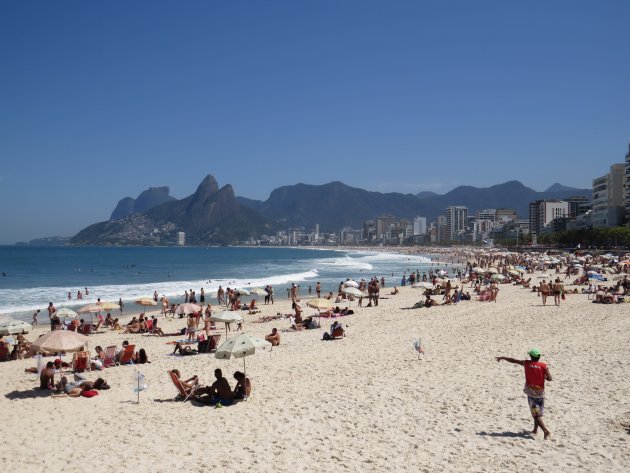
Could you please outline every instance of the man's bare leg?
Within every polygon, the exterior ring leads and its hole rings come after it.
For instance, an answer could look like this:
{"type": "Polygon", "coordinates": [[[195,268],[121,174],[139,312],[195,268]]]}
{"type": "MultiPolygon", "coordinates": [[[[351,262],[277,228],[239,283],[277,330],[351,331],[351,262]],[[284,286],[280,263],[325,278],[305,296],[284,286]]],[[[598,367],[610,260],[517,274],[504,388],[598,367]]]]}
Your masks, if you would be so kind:
{"type": "MultiPolygon", "coordinates": [[[[550,434],[550,432],[546,427],[541,417],[537,417],[539,418],[535,418],[535,421],[539,427],[543,430],[544,434],[544,438],[545,440],[549,438],[550,434]]],[[[537,431],[537,427],[536,426],[534,430],[537,431]]]]}

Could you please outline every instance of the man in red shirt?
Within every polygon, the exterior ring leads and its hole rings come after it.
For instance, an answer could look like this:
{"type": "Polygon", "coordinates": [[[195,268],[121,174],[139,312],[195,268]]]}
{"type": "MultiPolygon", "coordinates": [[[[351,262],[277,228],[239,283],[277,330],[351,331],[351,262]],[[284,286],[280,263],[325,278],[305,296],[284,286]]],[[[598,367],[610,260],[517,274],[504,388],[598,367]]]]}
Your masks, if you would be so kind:
{"type": "Polygon", "coordinates": [[[524,367],[526,380],[525,383],[524,391],[528,398],[528,402],[534,422],[533,434],[537,434],[539,427],[544,431],[544,439],[548,439],[550,433],[544,424],[542,419],[544,412],[544,386],[545,380],[552,381],[552,377],[546,364],[539,361],[541,354],[540,350],[536,348],[529,349],[530,360],[519,360],[512,358],[500,356],[496,358],[497,362],[504,360],[524,367]]]}

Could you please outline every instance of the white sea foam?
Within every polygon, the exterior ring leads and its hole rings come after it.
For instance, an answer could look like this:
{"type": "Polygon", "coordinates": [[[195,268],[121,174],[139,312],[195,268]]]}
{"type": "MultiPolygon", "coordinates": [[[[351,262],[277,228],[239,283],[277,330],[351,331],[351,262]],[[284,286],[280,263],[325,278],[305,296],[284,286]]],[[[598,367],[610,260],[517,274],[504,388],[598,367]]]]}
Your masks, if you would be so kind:
{"type": "Polygon", "coordinates": [[[53,301],[56,307],[67,305],[73,307],[85,305],[97,302],[97,298],[106,301],[116,302],[120,297],[127,304],[140,297],[150,297],[155,291],[170,298],[183,296],[185,290],[194,289],[199,297],[199,289],[203,287],[209,300],[220,286],[241,288],[254,287],[263,287],[268,284],[275,285],[281,285],[293,282],[300,282],[315,278],[319,275],[316,269],[308,271],[270,276],[253,279],[224,279],[202,280],[168,281],[153,283],[145,283],[122,285],[103,285],[90,288],[90,294],[79,302],[75,299],[68,301],[67,296],[68,292],[74,293],[73,288],[63,287],[45,287],[25,289],[8,289],[0,290],[0,300],[4,301],[0,309],[0,314],[10,314],[32,312],[40,308],[47,318],[46,310],[48,302],[53,301]]]}

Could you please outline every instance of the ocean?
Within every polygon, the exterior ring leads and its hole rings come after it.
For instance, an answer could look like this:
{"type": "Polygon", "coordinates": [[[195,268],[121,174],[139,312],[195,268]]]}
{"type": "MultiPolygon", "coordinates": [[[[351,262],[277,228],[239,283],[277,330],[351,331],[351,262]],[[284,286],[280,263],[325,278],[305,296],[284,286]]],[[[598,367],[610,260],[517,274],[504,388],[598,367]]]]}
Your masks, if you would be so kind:
{"type": "Polygon", "coordinates": [[[178,302],[183,298],[184,291],[192,289],[199,295],[200,287],[204,288],[207,303],[216,303],[210,295],[220,286],[239,288],[273,286],[277,297],[283,297],[287,288],[294,282],[300,286],[300,295],[307,295],[309,284],[314,292],[317,281],[321,282],[323,293],[336,292],[339,283],[347,278],[358,280],[375,276],[385,278],[387,287],[399,285],[402,274],[417,270],[428,272],[432,264],[430,258],[420,255],[408,255],[370,251],[256,247],[153,247],[143,248],[63,247],[36,247],[0,246],[0,319],[13,318],[30,321],[35,310],[41,309],[39,320],[46,324],[48,317],[46,309],[50,301],[57,307],[66,306],[75,309],[100,299],[104,301],[117,301],[121,297],[130,311],[135,298],[152,296],[154,291],[168,296],[171,301],[178,302]],[[90,294],[77,301],[77,291],[85,292],[86,286],[90,294]]]}

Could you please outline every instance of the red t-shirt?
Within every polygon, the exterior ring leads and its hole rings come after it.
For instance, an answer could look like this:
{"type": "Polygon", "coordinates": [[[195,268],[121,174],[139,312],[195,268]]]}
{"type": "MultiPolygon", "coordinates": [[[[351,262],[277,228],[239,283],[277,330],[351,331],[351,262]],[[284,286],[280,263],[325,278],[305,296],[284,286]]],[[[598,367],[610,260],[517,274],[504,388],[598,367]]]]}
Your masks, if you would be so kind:
{"type": "Polygon", "coordinates": [[[544,390],[545,377],[545,373],[547,365],[544,363],[536,361],[525,361],[524,368],[525,369],[526,385],[537,390],[542,391],[544,390]]]}

